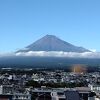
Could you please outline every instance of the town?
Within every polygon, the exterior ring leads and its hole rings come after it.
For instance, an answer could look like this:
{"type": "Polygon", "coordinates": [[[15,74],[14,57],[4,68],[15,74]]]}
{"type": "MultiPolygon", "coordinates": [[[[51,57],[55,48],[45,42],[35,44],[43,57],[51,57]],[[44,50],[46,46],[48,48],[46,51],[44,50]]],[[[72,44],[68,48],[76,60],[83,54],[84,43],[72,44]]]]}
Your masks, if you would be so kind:
{"type": "Polygon", "coordinates": [[[74,98],[76,98],[75,100],[100,100],[100,72],[89,72],[83,71],[83,70],[78,64],[73,70],[72,68],[72,72],[67,72],[64,70],[53,70],[29,69],[20,69],[2,68],[0,70],[0,100],[74,100],[74,98]]]}

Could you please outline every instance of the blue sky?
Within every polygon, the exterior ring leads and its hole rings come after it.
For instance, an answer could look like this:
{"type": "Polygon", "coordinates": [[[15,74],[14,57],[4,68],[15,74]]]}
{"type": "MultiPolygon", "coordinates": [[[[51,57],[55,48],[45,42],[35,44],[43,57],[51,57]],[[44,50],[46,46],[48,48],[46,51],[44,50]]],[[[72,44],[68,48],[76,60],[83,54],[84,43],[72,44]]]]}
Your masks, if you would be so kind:
{"type": "Polygon", "coordinates": [[[10,52],[15,51],[26,46],[30,44],[36,40],[46,35],[46,34],[50,34],[55,35],[66,41],[78,46],[82,46],[89,49],[95,49],[98,51],[100,51],[100,45],[99,47],[100,39],[100,0],[0,0],[0,52],[10,52]]]}

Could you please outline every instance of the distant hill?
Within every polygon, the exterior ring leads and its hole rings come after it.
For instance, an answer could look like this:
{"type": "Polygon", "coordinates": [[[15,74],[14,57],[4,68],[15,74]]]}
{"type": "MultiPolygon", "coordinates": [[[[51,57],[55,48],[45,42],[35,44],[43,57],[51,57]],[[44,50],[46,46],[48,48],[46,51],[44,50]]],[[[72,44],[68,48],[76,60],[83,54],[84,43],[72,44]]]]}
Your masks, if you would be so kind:
{"type": "Polygon", "coordinates": [[[25,48],[27,49],[22,49],[16,52],[21,52],[36,51],[57,51],[72,52],[79,52],[80,53],[85,52],[89,52],[89,50],[82,47],[75,46],[69,43],[64,41],[53,35],[47,35],[42,38],[38,40],[30,45],[25,48]]]}
{"type": "Polygon", "coordinates": [[[94,59],[84,58],[75,58],[59,57],[41,57],[25,56],[15,56],[11,57],[4,57],[0,58],[0,68],[4,67],[3,68],[9,67],[12,68],[16,67],[14,68],[59,68],[57,67],[64,68],[69,68],[67,67],[71,68],[71,66],[73,66],[75,64],[80,64],[91,67],[92,65],[95,69],[97,67],[95,66],[100,66],[100,59],[92,58],[94,59]]]}

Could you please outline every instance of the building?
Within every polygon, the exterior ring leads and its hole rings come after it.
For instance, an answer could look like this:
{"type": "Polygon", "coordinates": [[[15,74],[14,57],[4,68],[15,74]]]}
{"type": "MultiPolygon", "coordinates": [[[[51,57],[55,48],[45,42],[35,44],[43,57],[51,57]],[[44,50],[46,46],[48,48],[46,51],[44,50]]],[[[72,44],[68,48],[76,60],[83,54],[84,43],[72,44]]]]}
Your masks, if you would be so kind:
{"type": "Polygon", "coordinates": [[[69,90],[65,91],[66,100],[72,100],[76,99],[77,100],[81,100],[80,97],[79,92],[75,90],[76,91],[72,90],[69,90]]]}
{"type": "Polygon", "coordinates": [[[14,90],[13,85],[1,85],[0,88],[0,100],[31,100],[31,94],[27,93],[22,93],[18,92],[18,93],[15,91],[14,90]]]}
{"type": "Polygon", "coordinates": [[[13,92],[13,85],[1,85],[0,88],[0,94],[12,94],[13,92]]]}
{"type": "Polygon", "coordinates": [[[13,93],[12,99],[15,100],[31,100],[31,94],[25,94],[19,93],[15,93],[14,95],[13,93]]]}
{"type": "Polygon", "coordinates": [[[100,91],[100,85],[96,84],[89,84],[88,87],[91,87],[89,88],[93,91],[100,91]]]}
{"type": "Polygon", "coordinates": [[[88,87],[79,87],[75,88],[70,88],[72,89],[66,88],[55,88],[51,89],[45,88],[41,88],[32,90],[32,96],[34,99],[33,100],[37,99],[38,100],[75,100],[73,99],[78,100],[95,100],[95,94],[92,92],[91,91],[88,87]],[[39,99],[40,98],[42,99],[39,99]]]}

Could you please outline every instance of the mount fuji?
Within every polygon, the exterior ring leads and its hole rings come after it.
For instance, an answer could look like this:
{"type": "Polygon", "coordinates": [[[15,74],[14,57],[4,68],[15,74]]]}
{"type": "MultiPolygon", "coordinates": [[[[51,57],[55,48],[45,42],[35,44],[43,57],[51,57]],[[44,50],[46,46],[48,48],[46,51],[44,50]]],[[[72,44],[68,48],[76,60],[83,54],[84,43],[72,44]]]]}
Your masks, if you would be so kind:
{"type": "Polygon", "coordinates": [[[18,52],[22,52],[37,51],[56,51],[71,52],[78,52],[76,53],[90,52],[89,50],[82,47],[79,47],[65,41],[64,41],[53,35],[47,35],[43,37],[30,45],[25,47],[25,49],[20,49],[22,50],[17,51],[18,54],[18,52]]]}

